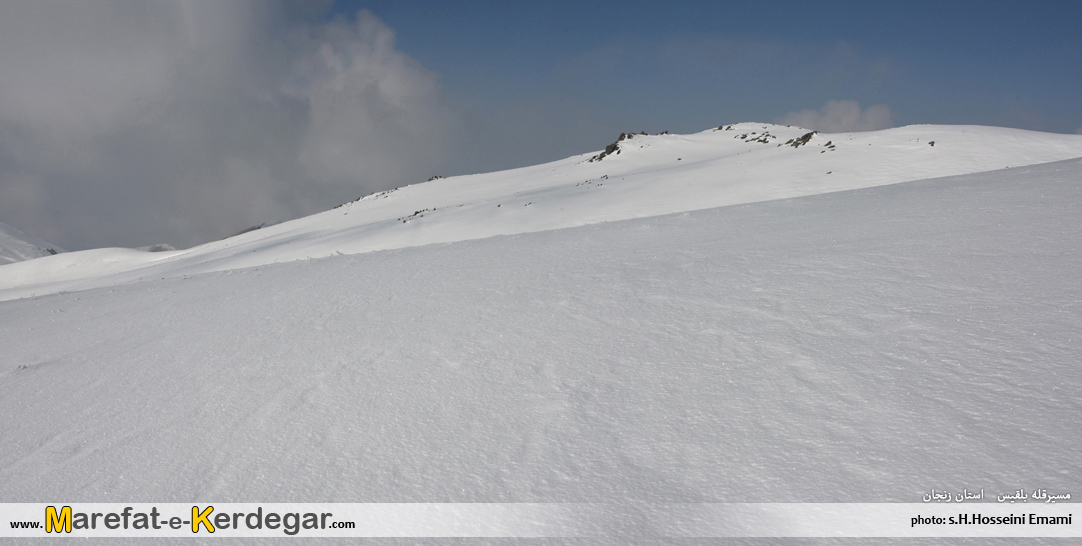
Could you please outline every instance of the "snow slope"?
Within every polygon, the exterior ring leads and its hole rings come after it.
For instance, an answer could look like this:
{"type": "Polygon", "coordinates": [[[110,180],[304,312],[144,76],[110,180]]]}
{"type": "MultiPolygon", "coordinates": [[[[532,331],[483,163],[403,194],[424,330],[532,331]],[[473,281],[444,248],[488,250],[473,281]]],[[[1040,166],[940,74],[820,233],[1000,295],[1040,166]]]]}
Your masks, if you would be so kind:
{"type": "Polygon", "coordinates": [[[23,261],[56,254],[65,250],[28,235],[15,228],[0,222],[0,265],[23,261]]]}
{"type": "MultiPolygon", "coordinates": [[[[1082,328],[1082,183],[1082,161],[1075,161],[439,245],[283,263],[0,302],[0,501],[379,502],[651,501],[914,502],[931,488],[1003,490],[1043,487],[1082,491],[1080,332],[1082,328]]],[[[295,242],[327,235],[312,226],[346,212],[340,210],[294,225],[295,242]]],[[[556,204],[565,189],[497,198],[511,208],[513,199],[556,204]]],[[[375,216],[389,199],[361,201],[349,213],[375,216]]],[[[649,534],[649,528],[629,528],[620,545],[649,534]]],[[[897,149],[933,160],[936,150],[897,149]]],[[[391,230],[373,219],[368,230],[391,230]]]]}
{"type": "Polygon", "coordinates": [[[809,133],[804,129],[746,122],[690,135],[641,135],[619,142],[619,151],[594,162],[595,152],[543,165],[493,173],[446,178],[371,195],[326,212],[250,232],[183,251],[148,254],[121,249],[103,249],[67,254],[0,270],[0,300],[195,273],[226,270],[289,261],[475,239],[498,235],[541,231],[671,213],[1029,165],[1082,156],[1082,135],[1063,135],[978,126],[910,126],[882,131],[846,134],[815,134],[799,148],[784,143],[809,133]]]}

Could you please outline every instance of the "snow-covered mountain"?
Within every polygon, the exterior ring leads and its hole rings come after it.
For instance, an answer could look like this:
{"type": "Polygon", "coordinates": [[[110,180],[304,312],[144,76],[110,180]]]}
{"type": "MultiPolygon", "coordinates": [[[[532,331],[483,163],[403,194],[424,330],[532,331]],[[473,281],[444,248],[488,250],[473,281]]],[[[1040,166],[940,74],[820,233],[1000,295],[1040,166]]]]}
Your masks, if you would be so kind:
{"type": "Polygon", "coordinates": [[[0,222],[0,265],[23,261],[57,254],[64,251],[63,249],[26,234],[15,228],[0,222]]]}
{"type": "Polygon", "coordinates": [[[801,128],[754,123],[723,126],[691,135],[625,135],[604,150],[541,165],[492,173],[444,178],[366,196],[324,213],[266,227],[183,251],[147,254],[128,249],[101,249],[72,253],[7,269],[0,275],[0,299],[131,282],[144,278],[158,278],[308,259],[573,227],[590,224],[852,189],[945,176],[1011,168],[1082,156],[1082,135],[1061,135],[992,127],[923,125],[860,133],[819,134],[801,128]]]}
{"type": "MultiPolygon", "coordinates": [[[[443,179],[373,195],[333,210],[184,251],[152,253],[111,249],[71,253],[0,267],[0,502],[665,502],[915,502],[930,489],[1006,491],[1040,487],[1069,492],[1081,490],[1082,370],[1078,365],[1082,308],[1082,137],[979,127],[914,127],[847,135],[813,135],[794,149],[807,130],[746,123],[688,136],[636,135],[598,161],[599,152],[519,170],[443,179]]],[[[633,522],[608,544],[632,544],[653,530],[633,522]]]]}

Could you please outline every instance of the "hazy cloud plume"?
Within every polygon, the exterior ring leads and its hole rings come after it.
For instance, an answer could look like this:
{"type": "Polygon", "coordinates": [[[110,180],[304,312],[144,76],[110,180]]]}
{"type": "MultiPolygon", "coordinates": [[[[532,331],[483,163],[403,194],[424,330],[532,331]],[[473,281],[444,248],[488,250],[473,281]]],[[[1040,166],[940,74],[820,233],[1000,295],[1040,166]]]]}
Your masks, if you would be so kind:
{"type": "Polygon", "coordinates": [[[0,3],[0,211],[0,220],[67,248],[162,243],[186,246],[233,233],[250,225],[317,212],[366,193],[428,178],[442,157],[442,144],[456,119],[444,105],[437,77],[396,49],[394,33],[371,14],[362,11],[355,20],[321,21],[319,11],[286,3],[241,0],[217,2],[130,3],[125,1],[0,3]]]}
{"type": "Polygon", "coordinates": [[[862,110],[858,102],[850,100],[829,100],[820,110],[812,110],[808,109],[796,112],[791,112],[776,119],[778,124],[793,125],[829,133],[840,132],[851,132],[881,130],[893,127],[892,115],[889,107],[882,104],[870,106],[862,110]]]}

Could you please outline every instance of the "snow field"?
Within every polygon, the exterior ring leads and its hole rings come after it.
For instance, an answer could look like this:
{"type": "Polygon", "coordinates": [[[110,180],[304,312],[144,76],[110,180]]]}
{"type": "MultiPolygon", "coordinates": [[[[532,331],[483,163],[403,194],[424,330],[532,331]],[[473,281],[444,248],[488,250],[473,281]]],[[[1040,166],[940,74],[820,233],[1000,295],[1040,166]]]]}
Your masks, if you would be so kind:
{"type": "Polygon", "coordinates": [[[1079,490],[1078,429],[1082,379],[1077,363],[1082,297],[1078,281],[1082,162],[1071,162],[574,228],[205,274],[0,303],[0,334],[6,342],[0,385],[0,497],[8,502],[81,501],[350,502],[757,502],[913,502],[929,489],[1044,487],[1079,490]]]}

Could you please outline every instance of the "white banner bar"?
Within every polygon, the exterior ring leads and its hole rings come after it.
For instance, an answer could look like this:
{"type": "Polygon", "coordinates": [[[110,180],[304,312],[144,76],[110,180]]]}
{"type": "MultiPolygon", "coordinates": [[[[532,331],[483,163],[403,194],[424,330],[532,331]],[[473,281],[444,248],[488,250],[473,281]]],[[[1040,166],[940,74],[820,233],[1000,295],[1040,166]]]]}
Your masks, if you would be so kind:
{"type": "Polygon", "coordinates": [[[53,504],[11,503],[0,505],[0,537],[403,537],[599,537],[603,536],[652,537],[1082,537],[1081,526],[1073,522],[1074,503],[994,504],[989,503],[943,504],[899,503],[760,503],[668,504],[606,503],[576,504],[552,503],[324,503],[192,503],[57,503],[53,504]]]}

